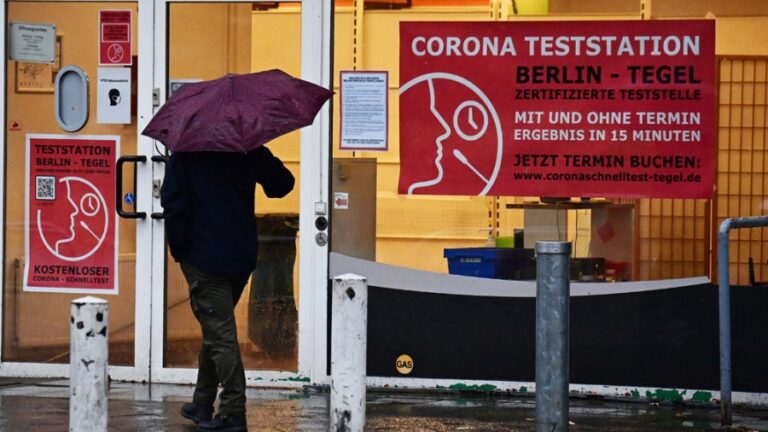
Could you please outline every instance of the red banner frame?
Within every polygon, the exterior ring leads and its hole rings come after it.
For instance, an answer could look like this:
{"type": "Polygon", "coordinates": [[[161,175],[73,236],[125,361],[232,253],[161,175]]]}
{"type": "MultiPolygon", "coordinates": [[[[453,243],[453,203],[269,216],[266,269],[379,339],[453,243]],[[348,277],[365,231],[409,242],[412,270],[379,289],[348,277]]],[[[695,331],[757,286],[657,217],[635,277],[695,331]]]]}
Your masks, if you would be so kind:
{"type": "Polygon", "coordinates": [[[715,179],[716,132],[715,115],[715,24],[713,20],[656,21],[484,22],[402,22],[400,28],[400,194],[590,197],[711,198],[715,179]]]}

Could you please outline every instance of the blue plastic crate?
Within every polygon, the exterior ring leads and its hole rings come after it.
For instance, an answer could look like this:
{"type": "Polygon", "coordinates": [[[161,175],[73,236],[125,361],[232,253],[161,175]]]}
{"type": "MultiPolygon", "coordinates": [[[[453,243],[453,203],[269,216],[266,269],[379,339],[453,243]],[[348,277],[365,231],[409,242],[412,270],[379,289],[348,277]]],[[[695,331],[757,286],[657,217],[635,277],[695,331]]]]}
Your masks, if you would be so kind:
{"type": "Polygon", "coordinates": [[[533,249],[479,247],[481,248],[444,248],[444,256],[448,261],[449,274],[499,279],[524,279],[523,273],[528,274],[524,270],[530,266],[530,261],[533,257],[533,249]]]}

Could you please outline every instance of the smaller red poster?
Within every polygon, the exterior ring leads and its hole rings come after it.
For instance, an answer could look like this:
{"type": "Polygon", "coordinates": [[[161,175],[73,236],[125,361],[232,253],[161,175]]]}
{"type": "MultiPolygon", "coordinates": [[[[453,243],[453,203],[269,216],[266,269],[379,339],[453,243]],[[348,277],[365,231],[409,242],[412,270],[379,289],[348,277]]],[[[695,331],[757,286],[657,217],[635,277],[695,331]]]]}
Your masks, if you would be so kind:
{"type": "Polygon", "coordinates": [[[80,293],[117,294],[117,251],[116,182],[115,165],[120,145],[120,137],[112,136],[26,135],[26,185],[25,189],[26,215],[26,245],[24,279],[24,291],[80,293]]]}
{"type": "Polygon", "coordinates": [[[114,65],[132,65],[131,46],[131,23],[132,14],[130,10],[101,10],[99,13],[99,64],[103,66],[114,65]]]}

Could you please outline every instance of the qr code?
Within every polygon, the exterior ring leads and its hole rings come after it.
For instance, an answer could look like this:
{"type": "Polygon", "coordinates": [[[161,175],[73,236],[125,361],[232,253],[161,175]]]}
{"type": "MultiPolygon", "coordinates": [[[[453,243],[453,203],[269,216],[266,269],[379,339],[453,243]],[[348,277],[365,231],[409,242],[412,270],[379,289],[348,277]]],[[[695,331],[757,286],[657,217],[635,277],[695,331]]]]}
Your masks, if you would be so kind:
{"type": "Polygon", "coordinates": [[[56,188],[55,177],[49,176],[36,176],[36,200],[55,200],[56,196],[56,188]]]}

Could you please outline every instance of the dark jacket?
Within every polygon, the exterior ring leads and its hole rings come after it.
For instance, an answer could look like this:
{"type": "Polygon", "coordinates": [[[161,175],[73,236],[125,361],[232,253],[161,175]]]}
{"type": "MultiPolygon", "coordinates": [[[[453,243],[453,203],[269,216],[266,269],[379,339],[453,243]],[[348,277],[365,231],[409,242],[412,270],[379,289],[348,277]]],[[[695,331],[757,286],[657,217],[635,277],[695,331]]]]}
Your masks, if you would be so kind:
{"type": "Polygon", "coordinates": [[[293,189],[295,179],[281,161],[263,146],[246,154],[221,152],[194,152],[173,154],[167,163],[165,177],[161,190],[161,199],[168,244],[175,261],[188,263],[208,273],[227,275],[252,272],[256,265],[258,241],[256,219],[254,214],[255,186],[260,183],[266,195],[272,198],[283,197],[293,189]]]}

